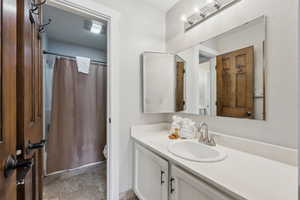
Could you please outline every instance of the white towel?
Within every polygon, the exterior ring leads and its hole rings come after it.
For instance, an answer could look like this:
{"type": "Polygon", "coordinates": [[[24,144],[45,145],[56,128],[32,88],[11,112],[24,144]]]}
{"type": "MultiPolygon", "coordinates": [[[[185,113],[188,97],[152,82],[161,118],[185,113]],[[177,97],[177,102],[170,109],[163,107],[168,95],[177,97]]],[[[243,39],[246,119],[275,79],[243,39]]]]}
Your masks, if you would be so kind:
{"type": "Polygon", "coordinates": [[[77,55],[76,59],[78,70],[79,72],[87,74],[89,73],[90,63],[90,58],[82,57],[78,57],[77,55]]]}

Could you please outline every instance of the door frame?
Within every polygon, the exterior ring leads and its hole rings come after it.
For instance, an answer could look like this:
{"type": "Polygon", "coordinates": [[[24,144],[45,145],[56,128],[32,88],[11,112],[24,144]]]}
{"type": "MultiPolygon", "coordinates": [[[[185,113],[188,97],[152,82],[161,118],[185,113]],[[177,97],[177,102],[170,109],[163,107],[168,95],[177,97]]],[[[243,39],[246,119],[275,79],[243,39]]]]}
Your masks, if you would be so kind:
{"type": "Polygon", "coordinates": [[[107,63],[108,67],[107,74],[107,142],[108,153],[107,164],[107,199],[110,200],[119,199],[119,140],[118,136],[119,132],[119,54],[120,45],[119,40],[120,36],[119,29],[119,25],[120,13],[101,4],[91,0],[47,0],[48,5],[71,11],[74,13],[83,14],[95,17],[107,21],[108,26],[107,31],[108,44],[107,49],[107,63]]]}

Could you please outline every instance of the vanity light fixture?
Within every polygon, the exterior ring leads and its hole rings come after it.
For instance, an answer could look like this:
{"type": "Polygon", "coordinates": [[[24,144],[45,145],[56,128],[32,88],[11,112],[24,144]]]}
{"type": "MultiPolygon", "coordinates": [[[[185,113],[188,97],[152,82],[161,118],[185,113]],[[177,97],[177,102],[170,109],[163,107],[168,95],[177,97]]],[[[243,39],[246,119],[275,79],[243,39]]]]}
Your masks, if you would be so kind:
{"type": "Polygon", "coordinates": [[[221,6],[219,2],[216,0],[215,0],[214,5],[214,7],[218,10],[219,10],[221,6]]]}
{"type": "Polygon", "coordinates": [[[194,8],[195,13],[199,13],[200,11],[201,10],[197,7],[194,8]]]}
{"type": "Polygon", "coordinates": [[[194,8],[195,13],[197,13],[203,18],[205,18],[206,14],[205,16],[205,13],[201,12],[199,8],[197,7],[194,8]]]}
{"type": "Polygon", "coordinates": [[[182,14],[181,19],[183,22],[187,22],[187,18],[184,14],[183,16],[182,14]]]}
{"type": "Polygon", "coordinates": [[[193,25],[194,23],[192,19],[188,19],[185,15],[182,15],[181,20],[185,23],[190,24],[188,25],[193,25]]]}
{"type": "Polygon", "coordinates": [[[201,8],[197,7],[194,8],[194,14],[188,17],[185,16],[187,15],[183,15],[181,18],[184,23],[184,30],[187,31],[191,29],[197,25],[203,22],[209,18],[213,16],[224,9],[229,7],[238,2],[242,0],[206,0],[206,5],[203,5],[205,6],[201,8]]]}

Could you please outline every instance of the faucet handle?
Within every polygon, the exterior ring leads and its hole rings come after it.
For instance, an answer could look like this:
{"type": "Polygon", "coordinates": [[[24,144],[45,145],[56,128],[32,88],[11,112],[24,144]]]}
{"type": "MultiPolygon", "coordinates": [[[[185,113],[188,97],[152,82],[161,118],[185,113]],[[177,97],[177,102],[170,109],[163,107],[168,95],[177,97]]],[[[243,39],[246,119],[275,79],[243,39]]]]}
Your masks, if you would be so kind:
{"type": "Polygon", "coordinates": [[[212,134],[211,134],[208,140],[208,145],[211,146],[216,146],[215,136],[212,134]]]}

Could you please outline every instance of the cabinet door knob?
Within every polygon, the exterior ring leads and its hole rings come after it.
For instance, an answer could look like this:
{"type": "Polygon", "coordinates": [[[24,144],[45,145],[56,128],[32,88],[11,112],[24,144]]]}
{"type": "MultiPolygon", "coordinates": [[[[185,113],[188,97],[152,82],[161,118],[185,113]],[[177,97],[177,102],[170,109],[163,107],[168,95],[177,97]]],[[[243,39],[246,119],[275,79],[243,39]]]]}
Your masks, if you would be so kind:
{"type": "Polygon", "coordinates": [[[252,116],[252,112],[246,112],[246,114],[249,118],[250,117],[252,116]]]}
{"type": "Polygon", "coordinates": [[[172,178],[170,180],[170,189],[171,195],[175,190],[173,187],[173,183],[175,180],[176,179],[172,178]]]}
{"type": "Polygon", "coordinates": [[[165,183],[164,178],[164,176],[165,172],[163,171],[161,171],[161,185],[165,183]]]}

